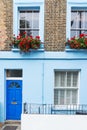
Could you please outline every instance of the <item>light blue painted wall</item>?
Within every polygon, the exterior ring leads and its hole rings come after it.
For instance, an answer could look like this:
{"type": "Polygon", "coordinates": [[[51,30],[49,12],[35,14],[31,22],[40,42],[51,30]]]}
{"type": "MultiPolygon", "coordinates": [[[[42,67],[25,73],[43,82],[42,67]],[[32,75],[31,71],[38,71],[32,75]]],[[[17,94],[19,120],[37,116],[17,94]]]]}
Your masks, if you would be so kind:
{"type": "Polygon", "coordinates": [[[83,104],[87,104],[87,51],[76,51],[54,52],[43,52],[45,51],[40,52],[38,51],[30,52],[27,54],[21,54],[18,52],[12,52],[3,51],[5,52],[0,52],[0,114],[1,112],[0,118],[0,122],[1,122],[5,121],[6,117],[6,86],[5,81],[6,83],[5,70],[8,69],[23,69],[23,91],[22,89],[23,102],[36,103],[46,103],[53,104],[53,98],[54,80],[54,70],[70,70],[79,70],[80,74],[80,78],[79,97],[79,102],[77,103],[83,104]]]}

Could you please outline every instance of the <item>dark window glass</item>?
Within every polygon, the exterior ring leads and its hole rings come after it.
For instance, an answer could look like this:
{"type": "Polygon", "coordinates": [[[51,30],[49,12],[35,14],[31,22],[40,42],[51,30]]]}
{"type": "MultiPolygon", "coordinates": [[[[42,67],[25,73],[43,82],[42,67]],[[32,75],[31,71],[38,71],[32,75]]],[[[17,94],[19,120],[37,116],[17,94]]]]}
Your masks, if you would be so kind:
{"type": "Polygon", "coordinates": [[[22,70],[20,69],[10,69],[6,70],[6,77],[22,77],[22,70]]]}

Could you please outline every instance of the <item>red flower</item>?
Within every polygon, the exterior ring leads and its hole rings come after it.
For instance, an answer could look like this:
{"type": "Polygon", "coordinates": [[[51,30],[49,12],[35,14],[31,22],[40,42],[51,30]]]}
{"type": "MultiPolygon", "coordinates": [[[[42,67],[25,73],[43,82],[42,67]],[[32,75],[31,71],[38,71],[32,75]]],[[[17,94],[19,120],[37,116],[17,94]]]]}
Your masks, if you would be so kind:
{"type": "Polygon", "coordinates": [[[77,37],[75,36],[71,38],[71,39],[67,41],[65,45],[69,45],[71,47],[69,48],[82,49],[87,49],[87,34],[82,34],[84,33],[81,34],[77,37]]]}
{"type": "Polygon", "coordinates": [[[27,32],[22,32],[24,33],[20,34],[16,37],[14,36],[16,35],[14,35],[11,46],[15,45],[14,46],[14,47],[18,47],[21,51],[26,52],[28,52],[32,45],[33,45],[33,49],[37,49],[40,48],[41,41],[40,40],[40,36],[36,36],[34,39],[33,36],[29,36],[25,35],[26,33],[27,32]]]}
{"type": "Polygon", "coordinates": [[[79,37],[81,38],[85,36],[86,35],[82,33],[82,35],[81,33],[79,37]]]}
{"type": "Polygon", "coordinates": [[[40,36],[36,36],[36,39],[40,39],[40,36]]]}

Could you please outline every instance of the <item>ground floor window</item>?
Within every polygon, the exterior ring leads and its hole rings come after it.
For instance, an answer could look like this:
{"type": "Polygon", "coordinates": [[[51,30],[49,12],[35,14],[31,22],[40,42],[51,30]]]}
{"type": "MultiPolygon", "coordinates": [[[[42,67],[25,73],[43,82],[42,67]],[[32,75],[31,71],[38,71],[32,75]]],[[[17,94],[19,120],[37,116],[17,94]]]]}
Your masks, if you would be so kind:
{"type": "Polygon", "coordinates": [[[78,93],[79,79],[79,72],[77,71],[55,71],[54,75],[55,79],[54,84],[54,104],[57,105],[64,105],[73,104],[77,104],[78,100],[78,93]]]}

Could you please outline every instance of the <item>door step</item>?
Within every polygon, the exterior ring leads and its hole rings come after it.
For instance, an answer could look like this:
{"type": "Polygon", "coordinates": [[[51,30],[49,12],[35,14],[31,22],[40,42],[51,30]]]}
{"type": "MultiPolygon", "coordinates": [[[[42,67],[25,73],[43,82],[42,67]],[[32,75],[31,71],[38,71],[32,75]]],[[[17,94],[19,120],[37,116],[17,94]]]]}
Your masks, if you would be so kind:
{"type": "Polygon", "coordinates": [[[17,125],[21,124],[21,120],[7,120],[3,123],[6,124],[17,124],[17,125]]]}

